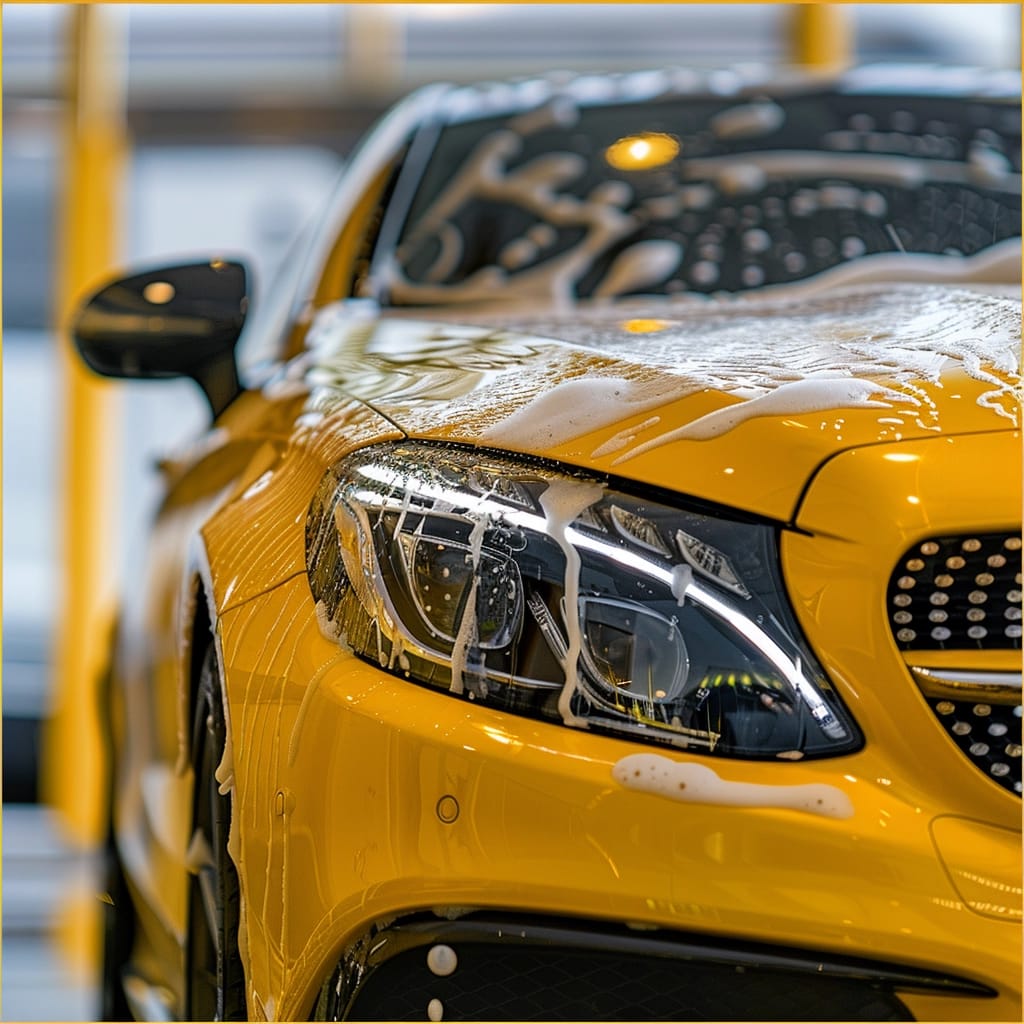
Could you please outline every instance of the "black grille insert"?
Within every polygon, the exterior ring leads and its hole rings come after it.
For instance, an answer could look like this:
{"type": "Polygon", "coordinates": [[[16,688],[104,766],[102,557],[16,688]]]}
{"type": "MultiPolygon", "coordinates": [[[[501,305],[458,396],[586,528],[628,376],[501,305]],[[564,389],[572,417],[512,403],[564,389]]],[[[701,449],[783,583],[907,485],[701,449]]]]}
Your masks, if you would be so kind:
{"type": "Polygon", "coordinates": [[[894,638],[901,650],[984,650],[1021,648],[1021,536],[1003,532],[931,538],[915,545],[904,554],[891,575],[887,596],[887,614],[894,638]]]}
{"type": "Polygon", "coordinates": [[[899,989],[985,997],[995,994],[983,985],[950,976],[842,957],[815,958],[811,952],[748,944],[742,946],[661,931],[640,933],[618,926],[480,914],[450,922],[425,915],[371,934],[349,953],[324,987],[316,1011],[316,1020],[425,1020],[429,1015],[442,1020],[913,1020],[897,993],[899,989]],[[435,969],[446,960],[451,972],[435,969]]]}
{"type": "Polygon", "coordinates": [[[925,695],[928,703],[947,733],[966,757],[988,777],[1010,791],[1020,795],[1022,791],[1022,726],[1021,707],[1018,694],[1014,703],[998,703],[983,696],[961,699],[953,697],[925,695]]]}

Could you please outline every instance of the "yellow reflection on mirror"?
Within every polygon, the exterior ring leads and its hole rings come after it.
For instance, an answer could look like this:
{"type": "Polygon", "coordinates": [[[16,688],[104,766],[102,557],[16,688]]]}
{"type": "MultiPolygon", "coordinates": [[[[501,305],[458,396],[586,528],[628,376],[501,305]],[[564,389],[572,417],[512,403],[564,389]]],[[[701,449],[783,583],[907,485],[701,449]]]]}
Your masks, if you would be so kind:
{"type": "Polygon", "coordinates": [[[605,157],[607,162],[616,169],[629,171],[646,170],[662,166],[669,163],[678,155],[680,147],[678,141],[671,136],[663,133],[643,133],[622,138],[615,142],[606,150],[605,157]]]}

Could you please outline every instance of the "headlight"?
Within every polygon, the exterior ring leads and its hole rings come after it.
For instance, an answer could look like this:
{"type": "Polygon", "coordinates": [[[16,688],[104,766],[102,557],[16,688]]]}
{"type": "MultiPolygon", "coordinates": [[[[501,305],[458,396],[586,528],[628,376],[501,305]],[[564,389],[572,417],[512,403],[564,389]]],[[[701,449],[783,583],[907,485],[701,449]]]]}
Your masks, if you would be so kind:
{"type": "Polygon", "coordinates": [[[676,508],[611,489],[593,478],[512,457],[409,442],[369,448],[346,458],[324,476],[306,523],[309,581],[324,633],[392,672],[496,708],[648,741],[734,756],[792,758],[848,752],[862,739],[799,634],[779,578],[775,531],[771,526],[676,508]]]}

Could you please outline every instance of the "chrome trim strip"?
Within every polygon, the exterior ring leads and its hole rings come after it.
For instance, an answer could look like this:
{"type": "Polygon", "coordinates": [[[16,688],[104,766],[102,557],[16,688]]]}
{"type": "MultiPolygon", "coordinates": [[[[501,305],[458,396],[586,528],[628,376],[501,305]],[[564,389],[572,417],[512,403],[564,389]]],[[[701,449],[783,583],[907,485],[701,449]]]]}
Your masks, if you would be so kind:
{"type": "Polygon", "coordinates": [[[1022,681],[1024,674],[1020,671],[979,671],[926,669],[911,665],[911,670],[916,674],[947,685],[977,687],[994,687],[1022,689],[1022,681]]]}
{"type": "Polygon", "coordinates": [[[926,668],[910,665],[910,670],[916,682],[924,694],[932,698],[957,699],[975,699],[1002,704],[1020,704],[1022,695],[1022,673],[1018,671],[984,671],[926,668]]]}

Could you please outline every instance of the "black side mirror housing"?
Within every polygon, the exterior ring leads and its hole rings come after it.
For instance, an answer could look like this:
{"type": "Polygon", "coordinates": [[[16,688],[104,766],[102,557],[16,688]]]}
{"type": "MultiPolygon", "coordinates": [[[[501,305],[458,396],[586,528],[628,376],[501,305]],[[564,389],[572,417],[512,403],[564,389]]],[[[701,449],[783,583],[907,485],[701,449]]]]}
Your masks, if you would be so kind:
{"type": "Polygon", "coordinates": [[[84,303],[71,321],[70,332],[80,354],[90,369],[104,376],[127,378],[163,378],[183,376],[194,378],[205,394],[215,417],[241,392],[234,351],[245,321],[248,303],[249,274],[243,263],[216,260],[156,269],[109,282],[84,303]]]}

